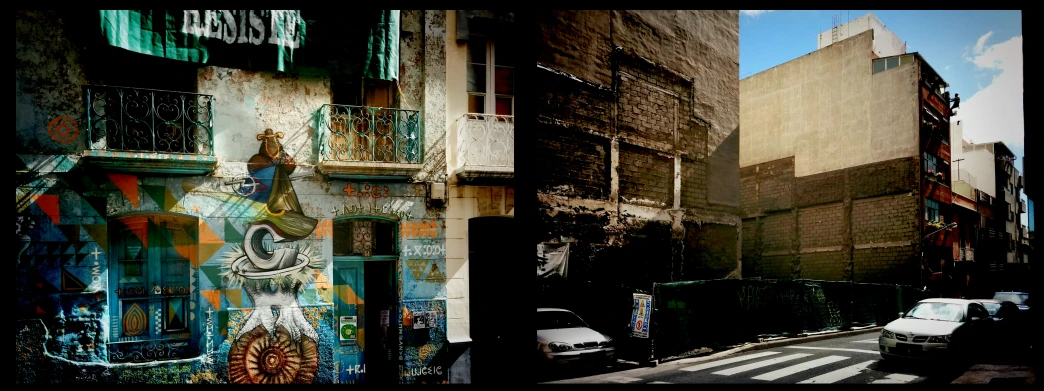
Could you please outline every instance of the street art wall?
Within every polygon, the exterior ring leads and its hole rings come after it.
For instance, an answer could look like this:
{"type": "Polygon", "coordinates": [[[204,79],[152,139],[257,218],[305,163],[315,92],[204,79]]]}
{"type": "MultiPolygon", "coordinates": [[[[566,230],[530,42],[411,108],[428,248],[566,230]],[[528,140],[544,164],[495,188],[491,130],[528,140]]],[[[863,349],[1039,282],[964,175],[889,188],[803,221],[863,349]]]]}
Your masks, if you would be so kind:
{"type": "Polygon", "coordinates": [[[282,133],[269,129],[257,134],[258,151],[235,176],[164,177],[101,171],[67,156],[17,155],[16,236],[17,382],[204,383],[446,383],[445,210],[427,207],[424,184],[328,181],[299,166],[280,142],[282,133]],[[374,311],[366,311],[367,300],[384,305],[374,311]],[[385,264],[387,273],[370,266],[385,264]]]}

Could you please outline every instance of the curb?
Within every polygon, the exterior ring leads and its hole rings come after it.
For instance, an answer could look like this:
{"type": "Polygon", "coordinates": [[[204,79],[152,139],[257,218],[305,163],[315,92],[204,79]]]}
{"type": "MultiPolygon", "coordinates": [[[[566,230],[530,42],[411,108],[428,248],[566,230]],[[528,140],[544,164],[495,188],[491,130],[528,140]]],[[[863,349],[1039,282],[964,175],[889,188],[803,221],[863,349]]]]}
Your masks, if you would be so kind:
{"type": "Polygon", "coordinates": [[[751,343],[731,349],[711,354],[711,355],[699,357],[674,360],[663,362],[656,362],[659,364],[683,364],[698,363],[748,351],[767,349],[782,346],[811,342],[828,339],[869,333],[874,332],[879,332],[884,326],[876,326],[864,329],[824,333],[820,334],[755,343],[751,343]]]}

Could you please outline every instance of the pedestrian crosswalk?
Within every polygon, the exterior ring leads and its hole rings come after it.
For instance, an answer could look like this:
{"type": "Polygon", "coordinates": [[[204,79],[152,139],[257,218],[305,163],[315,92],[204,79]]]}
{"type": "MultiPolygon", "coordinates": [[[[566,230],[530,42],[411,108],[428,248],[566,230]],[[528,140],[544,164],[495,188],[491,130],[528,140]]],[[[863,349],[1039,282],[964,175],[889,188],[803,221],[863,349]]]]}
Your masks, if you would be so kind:
{"type": "MultiPolygon", "coordinates": [[[[784,379],[784,383],[811,384],[828,384],[849,381],[864,382],[854,377],[869,373],[872,367],[879,359],[865,360],[869,356],[861,353],[878,353],[868,350],[832,348],[814,348],[802,350],[776,351],[764,351],[678,368],[677,371],[692,373],[708,373],[703,376],[726,377],[741,377],[754,382],[769,382],[784,379]],[[803,379],[798,376],[804,375],[808,377],[803,379]]],[[[911,374],[875,372],[863,378],[868,384],[900,384],[913,382],[921,378],[911,374]]],[[[607,382],[637,384],[667,384],[678,383],[676,375],[656,376],[667,381],[617,376],[605,379],[607,382]]]]}

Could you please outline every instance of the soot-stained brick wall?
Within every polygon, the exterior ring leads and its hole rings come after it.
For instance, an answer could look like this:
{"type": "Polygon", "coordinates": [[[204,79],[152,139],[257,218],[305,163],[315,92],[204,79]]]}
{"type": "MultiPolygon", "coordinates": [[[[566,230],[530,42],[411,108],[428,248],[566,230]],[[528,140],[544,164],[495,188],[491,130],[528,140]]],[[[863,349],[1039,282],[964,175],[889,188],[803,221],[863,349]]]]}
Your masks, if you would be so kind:
{"type": "Polygon", "coordinates": [[[538,169],[537,183],[541,190],[554,192],[558,194],[594,199],[607,199],[609,190],[608,175],[610,139],[583,132],[567,131],[548,125],[538,124],[534,132],[537,142],[534,159],[538,169]]]}
{"type": "Polygon", "coordinates": [[[620,187],[620,195],[625,199],[647,200],[663,204],[659,206],[668,206],[672,203],[673,189],[673,164],[671,159],[644,148],[623,144],[620,148],[620,159],[628,164],[621,164],[619,169],[620,187]]]}
{"type": "Polygon", "coordinates": [[[547,215],[542,241],[558,237],[573,237],[569,279],[615,282],[637,286],[650,283],[737,275],[739,251],[738,100],[738,13],[734,11],[536,11],[539,28],[536,117],[539,128],[530,130],[537,138],[538,208],[547,215]],[[602,235],[592,234],[601,223],[602,235]]]}
{"type": "Polygon", "coordinates": [[[742,255],[744,262],[744,276],[770,278],[796,278],[891,283],[915,283],[917,260],[916,250],[920,215],[917,193],[919,166],[916,158],[903,158],[808,176],[795,178],[793,157],[741,168],[743,231],[742,255]]]}

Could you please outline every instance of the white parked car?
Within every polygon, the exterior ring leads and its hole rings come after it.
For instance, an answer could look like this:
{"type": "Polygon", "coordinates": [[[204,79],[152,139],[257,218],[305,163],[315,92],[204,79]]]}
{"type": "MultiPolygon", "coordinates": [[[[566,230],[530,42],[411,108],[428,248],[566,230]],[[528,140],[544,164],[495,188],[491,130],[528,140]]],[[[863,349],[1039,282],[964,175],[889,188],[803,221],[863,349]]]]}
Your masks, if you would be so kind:
{"type": "Polygon", "coordinates": [[[886,359],[902,358],[919,359],[950,359],[961,358],[984,347],[992,324],[989,313],[983,305],[977,301],[962,299],[933,298],[920,301],[897,319],[887,324],[883,329],[879,339],[879,350],[882,357],[886,359]]]}
{"type": "Polygon", "coordinates": [[[537,308],[537,348],[538,364],[586,364],[606,366],[615,362],[615,348],[612,343],[612,338],[590,328],[587,323],[571,311],[555,308],[537,308]]]}

